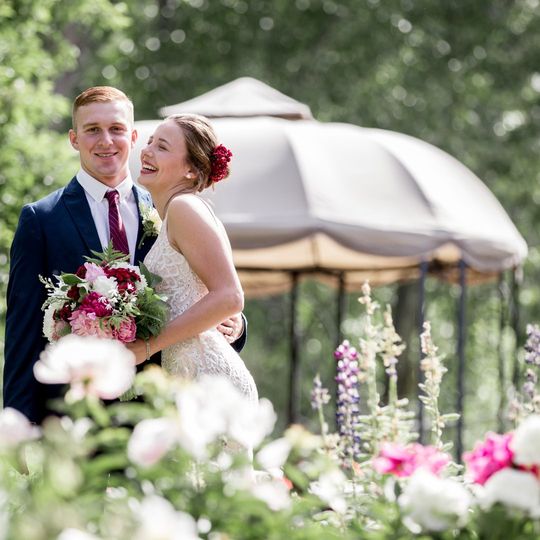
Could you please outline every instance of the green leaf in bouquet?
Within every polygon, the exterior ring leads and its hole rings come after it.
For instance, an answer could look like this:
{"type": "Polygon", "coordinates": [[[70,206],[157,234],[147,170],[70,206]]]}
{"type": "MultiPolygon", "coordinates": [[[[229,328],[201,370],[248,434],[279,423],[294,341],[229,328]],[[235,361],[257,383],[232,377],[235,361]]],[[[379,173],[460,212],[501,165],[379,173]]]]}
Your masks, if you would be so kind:
{"type": "Polygon", "coordinates": [[[142,261],[139,266],[141,273],[145,278],[147,282],[149,287],[154,288],[160,283],[161,283],[162,279],[159,275],[152,273],[142,261]]]}
{"type": "Polygon", "coordinates": [[[84,280],[74,274],[62,274],[62,280],[65,284],[70,286],[79,284],[84,282],[84,280]]]}
{"type": "Polygon", "coordinates": [[[129,256],[122,252],[115,250],[112,245],[112,241],[109,241],[108,246],[101,252],[90,250],[94,257],[90,257],[86,256],[84,257],[86,261],[101,266],[104,264],[110,264],[114,262],[129,262],[129,256]]]}

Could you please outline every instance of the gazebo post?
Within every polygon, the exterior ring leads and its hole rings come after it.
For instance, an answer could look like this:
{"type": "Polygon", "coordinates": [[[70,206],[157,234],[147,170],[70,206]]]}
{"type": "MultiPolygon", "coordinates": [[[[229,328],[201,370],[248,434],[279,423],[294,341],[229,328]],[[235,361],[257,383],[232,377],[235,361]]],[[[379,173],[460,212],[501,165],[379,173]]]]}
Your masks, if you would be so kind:
{"type": "Polygon", "coordinates": [[[296,423],[298,419],[299,387],[300,382],[299,377],[299,357],[298,334],[296,315],[296,311],[298,291],[299,272],[293,271],[291,274],[290,313],[290,362],[289,385],[288,420],[288,424],[296,423]]]}
{"type": "MultiPolygon", "coordinates": [[[[428,267],[428,261],[422,261],[420,265],[419,296],[418,316],[419,334],[423,333],[423,328],[425,317],[425,284],[428,267]]],[[[422,402],[419,398],[418,403],[418,428],[419,442],[422,443],[424,436],[424,407],[422,402]]],[[[421,345],[420,343],[419,360],[417,371],[417,380],[418,384],[422,383],[424,379],[421,367],[421,362],[424,356],[421,349],[421,345]]]]}
{"type": "Polygon", "coordinates": [[[499,331],[497,351],[498,355],[498,370],[499,394],[500,396],[497,414],[498,428],[498,433],[504,433],[504,427],[505,391],[506,383],[506,377],[503,344],[503,336],[507,321],[506,317],[507,313],[506,311],[507,305],[506,299],[507,295],[507,291],[505,281],[505,273],[501,272],[499,276],[497,289],[499,298],[500,311],[499,322],[499,331]]]}
{"type": "MultiPolygon", "coordinates": [[[[522,341],[522,336],[520,328],[520,320],[519,297],[522,279],[522,271],[521,267],[515,267],[512,271],[512,293],[511,291],[512,301],[511,323],[515,338],[515,346],[517,351],[522,341]]],[[[512,380],[513,387],[518,388],[521,373],[519,363],[517,360],[517,355],[514,353],[514,362],[512,380]]]]}
{"type": "Polygon", "coordinates": [[[459,274],[460,294],[458,312],[458,329],[457,352],[458,359],[457,382],[457,394],[456,411],[459,415],[456,426],[457,430],[456,437],[456,454],[457,462],[461,463],[461,456],[463,452],[463,432],[464,420],[463,416],[464,408],[464,387],[465,365],[465,349],[466,331],[465,327],[466,321],[466,264],[462,258],[459,263],[459,274]]]}
{"type": "Polygon", "coordinates": [[[343,339],[343,334],[341,328],[342,323],[345,311],[345,301],[346,297],[345,292],[345,273],[340,271],[338,278],[339,282],[338,283],[337,306],[336,319],[336,347],[339,346],[343,339]]]}

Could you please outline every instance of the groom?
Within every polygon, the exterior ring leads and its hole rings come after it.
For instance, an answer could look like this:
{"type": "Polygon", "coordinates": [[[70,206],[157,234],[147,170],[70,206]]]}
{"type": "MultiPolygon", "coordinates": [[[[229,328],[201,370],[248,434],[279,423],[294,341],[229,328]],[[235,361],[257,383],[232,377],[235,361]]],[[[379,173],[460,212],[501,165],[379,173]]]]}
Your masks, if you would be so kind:
{"type": "MultiPolygon", "coordinates": [[[[139,205],[153,206],[149,194],[135,186],[129,172],[128,159],[137,137],[134,122],[133,104],[123,92],[113,87],[92,87],[78,96],[73,105],[73,128],[69,133],[70,142],[80,157],[80,170],[67,186],[36,202],[23,207],[11,249],[10,273],[7,294],[4,379],[4,407],[12,407],[22,412],[33,422],[40,423],[49,412],[47,402],[61,394],[61,386],[40,384],[34,377],[33,366],[46,344],[42,329],[43,314],[40,308],[46,297],[45,287],[39,282],[39,276],[48,277],[64,272],[74,273],[85,261],[84,256],[91,256],[91,250],[100,251],[120,234],[134,264],[142,261],[152,245],[154,238],[147,238],[140,244],[143,233],[139,205]]],[[[241,324],[224,323],[219,329],[232,341],[238,337],[233,346],[239,351],[245,343],[245,334],[241,324]]]]}

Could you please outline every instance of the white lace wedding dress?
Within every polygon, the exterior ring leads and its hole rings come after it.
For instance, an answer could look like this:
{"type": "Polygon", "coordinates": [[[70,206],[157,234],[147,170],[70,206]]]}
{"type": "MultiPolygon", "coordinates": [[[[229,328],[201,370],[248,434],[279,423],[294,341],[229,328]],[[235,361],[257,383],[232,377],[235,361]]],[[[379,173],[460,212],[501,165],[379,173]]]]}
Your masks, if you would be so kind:
{"type": "MultiPolygon", "coordinates": [[[[168,372],[185,378],[194,379],[203,374],[220,375],[226,376],[240,392],[254,402],[259,398],[253,378],[240,357],[217,329],[213,328],[185,341],[180,342],[162,351],[162,367],[168,372]]],[[[167,234],[166,216],[159,234],[153,246],[145,258],[144,263],[152,273],[159,275],[164,280],[156,287],[156,291],[167,296],[167,302],[170,308],[170,320],[181,314],[208,293],[207,288],[191,268],[184,256],[177,251],[170,245],[167,234]]]]}

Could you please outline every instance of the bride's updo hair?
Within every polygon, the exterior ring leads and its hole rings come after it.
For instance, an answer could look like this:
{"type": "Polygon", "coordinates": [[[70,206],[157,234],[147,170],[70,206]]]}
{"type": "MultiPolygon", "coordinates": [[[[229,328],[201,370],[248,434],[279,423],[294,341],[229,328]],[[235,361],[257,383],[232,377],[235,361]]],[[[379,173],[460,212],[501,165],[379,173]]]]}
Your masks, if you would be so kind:
{"type": "Polygon", "coordinates": [[[189,162],[198,174],[194,186],[198,193],[216,182],[227,177],[229,173],[228,163],[232,154],[223,145],[219,145],[214,130],[206,117],[194,114],[177,114],[168,116],[167,120],[173,120],[182,131],[185,139],[189,162]]]}

